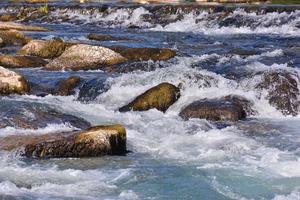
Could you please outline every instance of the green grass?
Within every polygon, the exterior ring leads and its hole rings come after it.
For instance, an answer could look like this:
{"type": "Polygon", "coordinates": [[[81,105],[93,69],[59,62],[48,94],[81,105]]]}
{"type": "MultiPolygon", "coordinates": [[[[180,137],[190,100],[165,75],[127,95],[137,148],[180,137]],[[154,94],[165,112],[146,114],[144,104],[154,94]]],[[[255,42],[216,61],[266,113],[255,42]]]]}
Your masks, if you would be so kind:
{"type": "Polygon", "coordinates": [[[272,0],[272,4],[300,4],[300,0],[272,0]]]}

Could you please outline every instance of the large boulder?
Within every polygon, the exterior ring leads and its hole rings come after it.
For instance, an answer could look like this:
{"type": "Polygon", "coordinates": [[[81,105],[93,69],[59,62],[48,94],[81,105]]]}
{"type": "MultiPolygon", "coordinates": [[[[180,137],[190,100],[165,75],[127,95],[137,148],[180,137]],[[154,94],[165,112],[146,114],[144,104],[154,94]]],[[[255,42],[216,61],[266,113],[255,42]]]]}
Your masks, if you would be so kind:
{"type": "Polygon", "coordinates": [[[60,112],[53,108],[47,105],[38,103],[30,102],[24,102],[16,100],[11,100],[1,99],[0,102],[1,106],[0,107],[0,129],[8,127],[13,127],[17,129],[41,129],[51,125],[55,126],[59,126],[64,124],[68,127],[80,129],[85,129],[90,127],[90,123],[85,120],[81,118],[60,112]]]}
{"type": "Polygon", "coordinates": [[[3,44],[8,45],[24,45],[28,43],[31,39],[27,37],[22,33],[18,31],[14,30],[10,30],[2,31],[0,29],[0,37],[3,41],[3,44]]]}
{"type": "Polygon", "coordinates": [[[160,61],[167,60],[175,56],[176,56],[176,52],[174,50],[163,48],[130,48],[118,46],[114,46],[116,47],[109,47],[113,50],[121,54],[122,56],[131,61],[149,61],[147,60],[160,61]]]}
{"type": "Polygon", "coordinates": [[[4,55],[0,55],[0,65],[5,67],[8,68],[22,68],[27,67],[32,68],[41,67],[47,64],[47,63],[48,62],[43,59],[38,57],[28,56],[22,56],[4,55]]]}
{"type": "Polygon", "coordinates": [[[0,20],[0,30],[9,30],[11,29],[23,31],[48,31],[48,29],[42,27],[27,25],[22,24],[13,22],[1,22],[0,20]]]}
{"type": "Polygon", "coordinates": [[[95,100],[100,94],[107,91],[108,89],[108,88],[105,84],[105,82],[106,78],[101,77],[90,80],[89,80],[83,83],[79,89],[78,101],[87,102],[95,100]]]}
{"type": "Polygon", "coordinates": [[[21,94],[25,93],[29,91],[29,87],[27,82],[23,76],[13,71],[11,71],[2,67],[0,67],[0,95],[17,94],[21,94]]]}
{"type": "Polygon", "coordinates": [[[83,44],[78,44],[69,48],[59,57],[55,59],[45,66],[45,70],[83,70],[96,69],[100,69],[106,66],[120,63],[126,61],[126,59],[118,53],[115,52],[107,48],[99,46],[95,46],[83,44]]]}
{"type": "Polygon", "coordinates": [[[31,41],[22,48],[18,53],[22,55],[27,55],[36,56],[48,59],[52,59],[58,57],[68,48],[73,45],[73,44],[65,42],[59,39],[55,39],[51,40],[33,40],[31,41]]]}
{"type": "Polygon", "coordinates": [[[121,125],[110,125],[106,126],[100,126],[92,127],[86,130],[76,133],[69,134],[64,137],[60,135],[57,139],[53,138],[44,140],[45,139],[37,140],[32,143],[25,145],[24,156],[28,157],[41,158],[54,158],[77,157],[93,157],[107,155],[125,155],[127,151],[126,150],[126,132],[125,128],[121,125]]]}
{"type": "Polygon", "coordinates": [[[277,108],[279,110],[285,115],[291,115],[296,116],[299,112],[299,108],[300,104],[299,99],[299,90],[298,86],[299,78],[298,74],[286,71],[273,71],[264,73],[262,77],[262,81],[258,84],[256,86],[257,89],[267,90],[267,98],[270,104],[277,108]]]}
{"type": "Polygon", "coordinates": [[[247,114],[253,114],[254,112],[251,107],[252,106],[251,102],[241,97],[231,95],[222,98],[210,99],[205,99],[196,101],[185,107],[179,114],[182,118],[186,120],[192,118],[197,118],[210,120],[215,121],[237,121],[246,118],[247,114]]]}
{"type": "Polygon", "coordinates": [[[162,83],[148,90],[134,99],[132,102],[127,105],[124,106],[119,109],[120,112],[124,112],[132,110],[133,111],[143,111],[156,108],[156,109],[161,111],[164,112],[173,104],[177,101],[180,96],[180,89],[173,85],[169,83],[162,83]]]}

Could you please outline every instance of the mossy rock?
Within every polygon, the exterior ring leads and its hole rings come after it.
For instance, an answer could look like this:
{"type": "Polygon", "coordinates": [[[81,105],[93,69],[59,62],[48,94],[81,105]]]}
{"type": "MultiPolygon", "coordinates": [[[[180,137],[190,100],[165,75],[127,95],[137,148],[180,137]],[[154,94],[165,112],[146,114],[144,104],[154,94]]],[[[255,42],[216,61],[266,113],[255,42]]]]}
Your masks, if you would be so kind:
{"type": "Polygon", "coordinates": [[[124,106],[119,109],[120,112],[124,112],[132,110],[133,111],[144,111],[155,108],[160,111],[165,112],[171,105],[177,101],[180,96],[180,89],[173,85],[169,83],[162,83],[148,90],[142,94],[140,95],[133,101],[127,105],[124,106]]]}
{"type": "Polygon", "coordinates": [[[5,45],[24,45],[31,41],[31,38],[26,37],[24,34],[18,31],[14,30],[7,30],[5,31],[0,31],[0,37],[5,45]]]}
{"type": "Polygon", "coordinates": [[[38,141],[31,144],[26,144],[24,154],[26,157],[43,158],[54,158],[77,157],[95,157],[107,155],[123,155],[127,153],[126,146],[126,129],[121,125],[117,124],[115,125],[111,125],[97,126],[81,131],[77,133],[71,133],[64,137],[62,137],[59,133],[57,139],[53,140],[53,136],[50,140],[36,140],[38,141]]]}
{"type": "Polygon", "coordinates": [[[58,83],[58,87],[56,93],[56,95],[65,96],[71,95],[75,92],[73,91],[76,86],[78,86],[81,80],[81,78],[77,76],[72,76],[68,78],[63,80],[58,83]]]}
{"type": "Polygon", "coordinates": [[[48,62],[43,59],[38,57],[26,56],[22,56],[4,55],[0,55],[0,66],[3,66],[7,68],[26,68],[24,67],[32,68],[41,67],[47,64],[47,63],[48,62]]]}
{"type": "Polygon", "coordinates": [[[48,59],[53,59],[60,56],[65,50],[75,44],[70,43],[67,43],[59,39],[56,39],[52,40],[47,40],[49,41],[43,40],[33,40],[31,41],[21,49],[18,53],[22,55],[29,55],[36,56],[48,59]]]}
{"type": "Polygon", "coordinates": [[[129,48],[117,46],[113,47],[109,47],[113,50],[119,53],[124,57],[130,61],[146,61],[150,60],[157,61],[162,61],[167,60],[176,56],[176,51],[170,49],[164,48],[129,48]]]}

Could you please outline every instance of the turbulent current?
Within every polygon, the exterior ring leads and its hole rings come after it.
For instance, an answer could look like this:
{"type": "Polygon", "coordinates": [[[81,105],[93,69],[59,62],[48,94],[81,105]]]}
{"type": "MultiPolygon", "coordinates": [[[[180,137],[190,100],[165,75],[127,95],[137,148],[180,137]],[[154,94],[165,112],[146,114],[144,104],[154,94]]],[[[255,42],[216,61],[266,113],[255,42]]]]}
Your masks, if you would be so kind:
{"type": "MultiPolygon", "coordinates": [[[[127,131],[127,142],[129,153],[125,156],[111,156],[97,158],[32,160],[21,157],[15,152],[0,151],[0,197],[4,199],[121,199],[254,199],[295,200],[300,199],[300,115],[285,115],[268,100],[267,90],[259,90],[254,86],[261,81],[263,74],[270,71],[283,71],[300,76],[300,8],[296,6],[282,7],[269,5],[248,7],[224,6],[203,7],[199,6],[156,6],[120,5],[95,3],[84,5],[69,5],[65,2],[49,4],[49,15],[36,17],[32,14],[39,5],[11,3],[4,1],[0,6],[0,13],[23,13],[24,17],[19,22],[33,24],[49,28],[52,32],[24,32],[28,36],[47,40],[58,37],[68,41],[108,46],[149,47],[170,48],[177,51],[177,56],[167,61],[150,61],[143,62],[144,69],[125,73],[109,73],[99,70],[71,72],[67,71],[48,72],[40,68],[16,69],[31,82],[51,86],[60,80],[71,75],[78,75],[86,82],[96,81],[97,88],[83,101],[77,99],[83,87],[79,87],[74,95],[65,97],[48,95],[44,97],[32,95],[16,95],[0,97],[1,120],[7,118],[9,108],[14,107],[22,109],[22,115],[34,120],[33,107],[50,108],[71,115],[83,118],[93,125],[117,123],[123,124],[127,131]],[[254,112],[247,120],[230,123],[221,123],[198,119],[183,120],[178,114],[184,107],[198,99],[223,97],[232,94],[244,97],[252,102],[254,112]],[[181,87],[181,97],[164,113],[154,109],[149,111],[120,113],[118,109],[145,91],[162,82],[168,82],[181,87]],[[118,41],[90,41],[86,36],[90,33],[106,34],[129,39],[118,41]]],[[[46,121],[44,125],[35,129],[17,127],[13,125],[0,129],[0,137],[18,134],[42,134],[77,130],[76,124],[60,121],[46,121]]],[[[5,47],[0,49],[1,53],[15,53],[15,48],[5,47]]]]}

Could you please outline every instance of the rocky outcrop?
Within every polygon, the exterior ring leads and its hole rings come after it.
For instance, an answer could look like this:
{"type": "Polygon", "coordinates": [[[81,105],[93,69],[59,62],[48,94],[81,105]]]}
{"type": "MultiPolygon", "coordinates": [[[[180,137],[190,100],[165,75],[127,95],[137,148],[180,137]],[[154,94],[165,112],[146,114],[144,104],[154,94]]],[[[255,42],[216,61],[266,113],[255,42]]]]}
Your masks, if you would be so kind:
{"type": "Polygon", "coordinates": [[[83,44],[77,44],[69,48],[59,57],[55,59],[45,66],[45,70],[81,70],[100,69],[106,66],[120,63],[126,61],[124,57],[117,53],[107,48],[99,46],[95,46],[83,44]]]}
{"type": "Polygon", "coordinates": [[[27,37],[22,33],[18,31],[14,30],[1,31],[0,29],[0,37],[5,45],[24,45],[28,43],[31,39],[27,37]]]}
{"type": "Polygon", "coordinates": [[[48,31],[48,29],[42,27],[26,25],[18,23],[12,22],[1,22],[0,20],[0,30],[8,30],[12,29],[22,31],[48,31]]]}
{"type": "Polygon", "coordinates": [[[186,107],[181,111],[179,115],[184,119],[197,118],[210,120],[215,121],[237,121],[246,118],[247,114],[249,115],[254,114],[254,112],[251,107],[253,103],[242,97],[230,95],[222,98],[212,99],[205,99],[196,101],[192,103],[186,107]]]}
{"type": "Polygon", "coordinates": [[[120,112],[124,112],[132,110],[133,111],[144,111],[155,108],[160,111],[165,112],[171,105],[177,101],[180,96],[180,89],[175,86],[169,83],[162,83],[148,90],[134,99],[132,102],[127,105],[124,106],[119,109],[120,112]]]}
{"type": "Polygon", "coordinates": [[[90,34],[86,37],[90,40],[103,41],[123,41],[130,40],[130,39],[122,37],[116,37],[111,35],[103,34],[94,34],[92,33],[90,34]]]}
{"type": "Polygon", "coordinates": [[[9,70],[2,67],[0,67],[0,95],[18,94],[22,94],[27,92],[29,91],[29,87],[27,82],[22,75],[19,74],[15,72],[9,70]]]}
{"type": "Polygon", "coordinates": [[[52,59],[58,57],[68,48],[74,44],[68,43],[67,43],[59,39],[55,39],[53,40],[33,40],[31,41],[22,48],[18,53],[23,55],[27,55],[36,56],[48,59],[52,59]]]}
{"type": "Polygon", "coordinates": [[[68,78],[63,80],[58,83],[58,87],[55,93],[56,95],[65,96],[71,95],[74,94],[74,88],[78,86],[81,80],[80,77],[76,76],[72,76],[68,78]]]}
{"type": "Polygon", "coordinates": [[[270,71],[272,72],[267,72],[262,75],[262,81],[256,85],[256,88],[262,90],[267,90],[267,98],[270,104],[277,108],[279,110],[285,115],[291,115],[296,116],[299,112],[299,108],[300,104],[299,99],[299,90],[298,86],[299,78],[298,74],[286,71],[270,71]]]}
{"type": "Polygon", "coordinates": [[[176,52],[174,50],[163,48],[129,48],[117,46],[113,47],[109,47],[113,50],[119,53],[124,57],[130,61],[149,61],[147,60],[160,61],[167,60],[175,56],[176,56],[176,52]]]}
{"type": "Polygon", "coordinates": [[[33,68],[45,66],[47,63],[48,62],[43,59],[38,57],[26,56],[22,56],[4,55],[0,55],[0,65],[5,67],[6,68],[25,68],[23,67],[33,68]]]}
{"type": "Polygon", "coordinates": [[[9,99],[9,100],[2,99],[0,109],[0,128],[13,127],[17,129],[39,129],[44,128],[50,125],[56,125],[58,126],[64,124],[67,126],[73,127],[79,129],[85,129],[90,127],[90,123],[85,120],[81,118],[60,112],[53,108],[45,104],[30,102],[24,102],[16,100],[9,99]]]}

